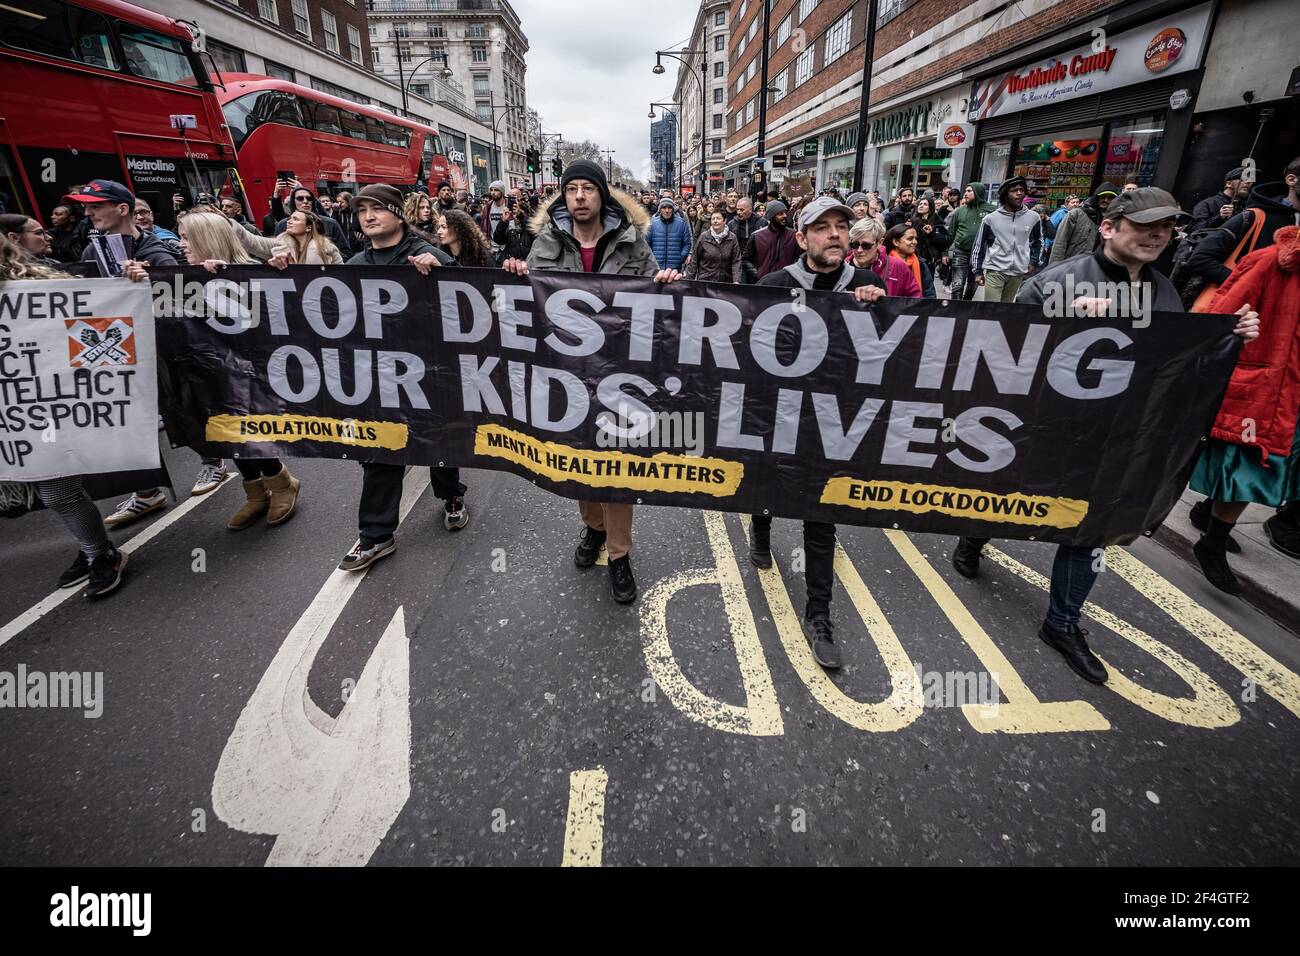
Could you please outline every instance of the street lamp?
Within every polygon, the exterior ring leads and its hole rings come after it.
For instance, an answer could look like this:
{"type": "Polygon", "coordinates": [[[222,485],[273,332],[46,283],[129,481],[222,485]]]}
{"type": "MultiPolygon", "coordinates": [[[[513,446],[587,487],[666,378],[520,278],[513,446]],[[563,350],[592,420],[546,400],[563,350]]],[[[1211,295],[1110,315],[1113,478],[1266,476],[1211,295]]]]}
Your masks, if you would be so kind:
{"type": "Polygon", "coordinates": [[[652,70],[655,75],[661,75],[666,71],[660,59],[666,56],[677,60],[689,69],[691,64],[681,55],[691,56],[696,55],[701,56],[700,75],[696,78],[699,85],[700,131],[701,135],[700,152],[700,181],[699,192],[702,196],[707,188],[707,162],[706,157],[707,137],[706,126],[707,50],[684,49],[677,52],[667,51],[656,51],[656,63],[652,70]]]}
{"type": "Polygon", "coordinates": [[[427,63],[436,60],[441,60],[443,64],[440,74],[443,79],[449,79],[454,75],[449,66],[448,57],[445,51],[436,54],[432,54],[417,63],[414,69],[410,70],[410,80],[406,78],[402,66],[401,36],[394,36],[395,41],[399,74],[399,85],[401,89],[403,114],[409,114],[409,108],[408,91],[409,83],[413,81],[418,70],[427,63]]]}

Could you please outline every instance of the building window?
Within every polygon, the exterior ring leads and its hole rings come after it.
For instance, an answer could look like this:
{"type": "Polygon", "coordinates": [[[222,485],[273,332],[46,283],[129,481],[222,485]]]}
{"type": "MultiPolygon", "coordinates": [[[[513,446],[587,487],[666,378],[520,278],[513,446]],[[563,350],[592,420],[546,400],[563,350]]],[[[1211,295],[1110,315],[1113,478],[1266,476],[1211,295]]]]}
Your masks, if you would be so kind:
{"type": "Polygon", "coordinates": [[[743,124],[743,111],[735,111],[734,116],[735,120],[734,125],[735,131],[739,132],[743,124]]]}
{"type": "Polygon", "coordinates": [[[717,52],[724,51],[726,44],[726,36],[723,34],[717,34],[714,38],[714,51],[717,52]]]}
{"type": "Polygon", "coordinates": [[[738,12],[737,18],[740,20],[743,20],[748,8],[748,0],[743,0],[743,1],[738,12]]]}
{"type": "Polygon", "coordinates": [[[360,33],[355,26],[348,24],[347,27],[349,46],[349,55],[351,60],[358,64],[362,63],[362,49],[360,33]]]}
{"type": "Polygon", "coordinates": [[[412,62],[412,51],[409,45],[399,47],[399,60],[404,64],[408,64],[412,62]]]}
{"type": "Polygon", "coordinates": [[[814,10],[819,0],[801,0],[798,13],[798,20],[801,24],[807,16],[814,10]]]}
{"type": "Polygon", "coordinates": [[[776,33],[776,44],[778,48],[789,39],[792,29],[792,16],[789,15],[781,22],[776,33]]]}
{"type": "Polygon", "coordinates": [[[307,13],[307,0],[295,0],[291,7],[294,8],[294,32],[304,36],[312,36],[312,22],[307,13]]]}
{"type": "Polygon", "coordinates": [[[746,34],[746,40],[753,40],[758,29],[760,17],[756,16],[750,23],[749,27],[746,34]]]}
{"type": "Polygon", "coordinates": [[[748,41],[747,37],[742,35],[737,44],[733,57],[733,62],[739,60],[745,49],[748,41]]]}
{"type": "Polygon", "coordinates": [[[723,114],[719,113],[715,113],[713,116],[713,129],[723,129],[723,114]]]}
{"type": "Polygon", "coordinates": [[[445,28],[441,25],[434,25],[429,28],[429,36],[435,38],[446,38],[445,28]]]}
{"type": "Polygon", "coordinates": [[[217,69],[222,72],[233,72],[240,73],[247,72],[244,52],[211,39],[207,39],[207,48],[217,69]]]}
{"type": "Polygon", "coordinates": [[[750,80],[755,76],[757,65],[758,57],[754,57],[749,63],[745,73],[745,79],[747,83],[750,80]]]}
{"type": "Polygon", "coordinates": [[[726,11],[719,11],[715,13],[714,26],[725,26],[726,22],[726,11]]]}
{"type": "Polygon", "coordinates": [[[393,24],[392,31],[392,36],[395,38],[405,38],[410,36],[409,25],[404,22],[398,22],[393,24]]]}
{"type": "Polygon", "coordinates": [[[747,123],[753,120],[755,113],[755,102],[756,98],[751,98],[749,102],[746,104],[745,111],[745,122],[747,123]]]}
{"type": "Polygon", "coordinates": [[[474,92],[477,94],[485,94],[490,92],[490,79],[486,76],[474,76],[474,92]]]}
{"type": "Polygon", "coordinates": [[[742,89],[745,82],[745,77],[743,71],[742,71],[737,80],[736,85],[736,93],[738,96],[742,89]]]}
{"type": "Polygon", "coordinates": [[[339,51],[337,28],[336,20],[333,14],[328,11],[322,10],[321,15],[323,30],[325,38],[325,45],[328,52],[337,54],[339,51]]]}
{"type": "Polygon", "coordinates": [[[490,102],[486,101],[476,101],[476,113],[479,119],[484,120],[491,124],[492,116],[492,111],[490,102]]]}
{"type": "Polygon", "coordinates": [[[381,50],[377,47],[372,47],[372,65],[375,70],[379,70],[381,67],[381,50]]]}
{"type": "Polygon", "coordinates": [[[263,64],[264,71],[267,76],[291,82],[296,82],[294,70],[289,67],[264,59],[263,64]]]}
{"type": "Polygon", "coordinates": [[[827,32],[824,44],[824,66],[829,64],[844,54],[849,49],[852,20],[852,9],[845,14],[827,32]]]}
{"type": "Polygon", "coordinates": [[[410,87],[411,92],[426,99],[429,98],[430,92],[430,85],[427,83],[413,83],[410,87]]]}
{"type": "Polygon", "coordinates": [[[782,70],[774,79],[772,83],[772,90],[770,102],[774,104],[780,101],[786,94],[788,90],[788,70],[782,70]]]}
{"type": "Polygon", "coordinates": [[[368,24],[368,32],[369,36],[372,40],[377,38],[377,28],[375,24],[371,23],[372,24],[368,24]]]}
{"type": "Polygon", "coordinates": [[[720,138],[715,138],[711,140],[711,153],[714,155],[721,155],[723,151],[723,140],[720,138]]]}
{"type": "Polygon", "coordinates": [[[278,24],[278,12],[275,0],[258,0],[258,12],[260,17],[265,20],[278,24]]]}
{"type": "Polygon", "coordinates": [[[475,24],[468,27],[465,34],[469,38],[484,38],[488,35],[484,24],[475,24]]]}
{"type": "Polygon", "coordinates": [[[476,44],[471,47],[472,57],[472,62],[477,63],[487,63],[487,50],[486,45],[476,44]]]}
{"type": "Polygon", "coordinates": [[[811,75],[813,63],[813,57],[815,50],[815,46],[812,46],[801,53],[795,62],[795,85],[796,87],[808,80],[811,75]]]}
{"type": "Polygon", "coordinates": [[[714,78],[722,78],[725,74],[725,64],[720,61],[714,62],[714,78]]]}
{"type": "Polygon", "coordinates": [[[725,92],[721,87],[718,87],[713,90],[713,104],[723,104],[725,92]]]}

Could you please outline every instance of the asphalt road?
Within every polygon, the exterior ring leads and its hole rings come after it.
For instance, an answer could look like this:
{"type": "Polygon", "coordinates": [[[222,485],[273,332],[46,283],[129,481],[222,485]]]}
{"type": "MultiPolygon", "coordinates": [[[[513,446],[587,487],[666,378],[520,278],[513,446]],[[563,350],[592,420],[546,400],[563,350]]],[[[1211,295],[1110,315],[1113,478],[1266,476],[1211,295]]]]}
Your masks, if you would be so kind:
{"type": "MultiPolygon", "coordinates": [[[[804,601],[797,522],[776,522],[777,571],[760,574],[746,561],[745,524],[738,516],[639,508],[633,562],[642,597],[630,608],[611,602],[605,568],[573,568],[577,507],[510,475],[468,471],[470,527],[450,535],[420,469],[408,474],[409,507],[396,554],[360,576],[332,573],[353,540],[361,470],[351,462],[295,461],[304,488],[298,515],[284,527],[228,533],[223,526],[242,496],[235,480],[176,517],[177,507],[114,534],[119,543],[135,540],[126,587],[107,602],[47,601],[74,545],[47,512],[3,524],[4,587],[0,592],[0,673],[102,672],[102,716],[85,717],[86,708],[0,708],[0,862],[11,864],[624,864],[783,863],[1278,864],[1300,862],[1300,640],[1247,606],[1213,591],[1188,565],[1147,540],[1111,555],[1093,596],[1092,643],[1114,675],[1104,688],[1082,682],[1036,636],[1053,549],[1007,541],[976,582],[961,579],[947,563],[951,540],[861,528],[840,528],[844,555],[832,608],[847,666],[828,680],[812,661],[797,621],[804,601]]],[[[196,456],[183,449],[167,453],[179,483],[195,474],[196,456]]]]}

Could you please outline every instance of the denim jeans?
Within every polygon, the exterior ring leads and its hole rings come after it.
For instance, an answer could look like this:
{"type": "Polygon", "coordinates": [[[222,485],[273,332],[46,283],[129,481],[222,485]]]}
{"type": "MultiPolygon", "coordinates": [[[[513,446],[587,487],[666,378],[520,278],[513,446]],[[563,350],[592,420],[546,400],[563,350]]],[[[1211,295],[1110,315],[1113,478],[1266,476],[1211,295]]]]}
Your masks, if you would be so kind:
{"type": "MultiPolygon", "coordinates": [[[[1070,625],[1077,625],[1082,607],[1098,577],[1094,548],[1065,545],[1059,545],[1054,559],[1049,592],[1048,610],[1045,619],[1050,626],[1059,631],[1067,630],[1070,625]]],[[[970,543],[981,547],[990,539],[984,538],[967,538],[970,543]]]]}
{"type": "Polygon", "coordinates": [[[950,250],[949,254],[951,269],[950,295],[964,301],[968,301],[974,293],[974,287],[973,278],[970,271],[970,254],[954,250],[950,250]]]}

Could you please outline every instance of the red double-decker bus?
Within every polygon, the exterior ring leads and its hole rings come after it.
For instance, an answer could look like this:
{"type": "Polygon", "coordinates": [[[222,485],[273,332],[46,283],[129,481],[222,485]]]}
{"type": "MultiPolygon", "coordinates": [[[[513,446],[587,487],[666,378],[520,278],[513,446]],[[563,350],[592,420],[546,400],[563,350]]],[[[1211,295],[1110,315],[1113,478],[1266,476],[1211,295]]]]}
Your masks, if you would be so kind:
{"type": "Polygon", "coordinates": [[[118,0],[15,0],[0,3],[0,187],[7,195],[6,206],[44,221],[70,188],[96,178],[118,179],[151,203],[158,221],[171,225],[174,218],[172,198],[178,191],[191,203],[199,192],[240,195],[234,150],[213,86],[190,31],[175,20],[118,0]]]}
{"type": "Polygon", "coordinates": [[[448,176],[447,159],[436,128],[282,80],[259,75],[225,73],[217,91],[238,156],[238,165],[244,187],[258,219],[265,213],[280,173],[288,173],[318,194],[383,182],[408,190],[419,182],[438,181],[448,176]]]}

